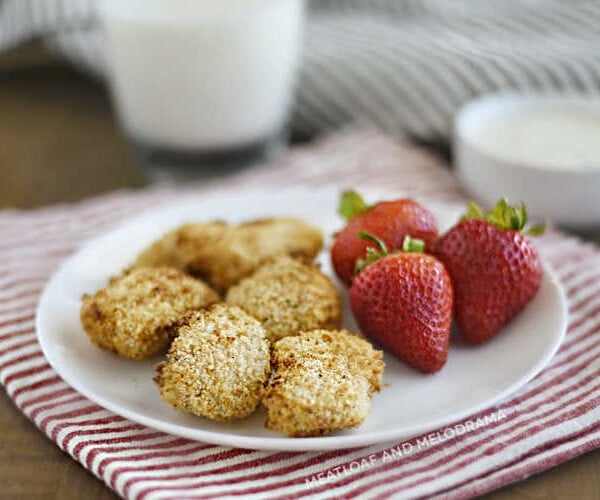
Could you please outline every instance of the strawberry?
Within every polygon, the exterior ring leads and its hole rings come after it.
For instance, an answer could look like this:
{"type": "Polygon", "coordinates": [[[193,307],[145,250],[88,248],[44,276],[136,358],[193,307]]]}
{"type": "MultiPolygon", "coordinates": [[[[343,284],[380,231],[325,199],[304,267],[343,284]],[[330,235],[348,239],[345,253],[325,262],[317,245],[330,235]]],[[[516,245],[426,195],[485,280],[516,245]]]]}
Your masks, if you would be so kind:
{"type": "Polygon", "coordinates": [[[390,201],[383,201],[368,207],[360,195],[352,191],[343,192],[338,212],[349,222],[336,236],[331,251],[332,264],[339,279],[347,285],[351,284],[354,274],[357,260],[365,258],[368,247],[374,247],[374,242],[358,238],[358,232],[366,232],[382,240],[389,250],[401,249],[404,239],[407,235],[424,241],[427,249],[433,248],[438,235],[436,221],[432,214],[412,199],[401,199],[390,201]]]}
{"type": "MultiPolygon", "coordinates": [[[[475,203],[470,203],[466,215],[437,242],[436,255],[445,265],[452,279],[455,295],[455,320],[461,335],[468,344],[479,344],[492,338],[522,310],[532,300],[539,289],[542,277],[542,267],[537,251],[531,242],[522,232],[527,221],[526,206],[510,207],[505,199],[501,199],[493,209],[484,214],[475,203]]],[[[528,234],[538,234],[543,232],[543,226],[530,228],[528,234]]]]}
{"type": "Polygon", "coordinates": [[[443,265],[434,256],[422,253],[423,240],[414,240],[406,236],[402,252],[388,254],[385,244],[381,240],[362,232],[361,237],[378,244],[380,252],[371,247],[366,258],[358,262],[359,272],[353,281],[350,290],[350,302],[353,313],[362,332],[398,358],[417,370],[427,374],[439,371],[445,363],[448,353],[453,302],[453,292],[449,275],[443,265]]]}

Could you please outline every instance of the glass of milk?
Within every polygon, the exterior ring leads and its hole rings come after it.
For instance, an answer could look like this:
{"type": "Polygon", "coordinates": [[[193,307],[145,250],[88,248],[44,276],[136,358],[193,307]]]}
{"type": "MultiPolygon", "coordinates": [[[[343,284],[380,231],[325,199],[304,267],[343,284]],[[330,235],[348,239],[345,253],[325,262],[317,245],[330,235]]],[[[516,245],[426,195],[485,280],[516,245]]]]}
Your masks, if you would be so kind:
{"type": "Polygon", "coordinates": [[[99,15],[103,29],[112,92],[120,121],[126,133],[144,154],[146,160],[162,164],[195,166],[246,162],[263,159],[285,140],[285,132],[299,60],[304,13],[303,0],[99,0],[99,15]]]}

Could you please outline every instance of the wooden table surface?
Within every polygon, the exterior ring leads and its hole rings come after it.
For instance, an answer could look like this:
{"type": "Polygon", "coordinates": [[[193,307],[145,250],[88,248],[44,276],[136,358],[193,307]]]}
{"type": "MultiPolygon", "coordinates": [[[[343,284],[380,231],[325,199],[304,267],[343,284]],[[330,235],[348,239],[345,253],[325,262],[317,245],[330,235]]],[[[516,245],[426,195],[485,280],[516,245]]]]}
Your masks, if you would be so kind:
{"type": "MultiPolygon", "coordinates": [[[[34,207],[56,202],[75,200],[123,186],[140,187],[145,184],[126,142],[121,136],[113,118],[105,92],[100,85],[43,55],[40,61],[37,52],[21,51],[16,54],[0,57],[0,207],[34,207]],[[34,70],[29,66],[33,58],[39,63],[34,70]]],[[[103,499],[116,498],[112,492],[59,449],[15,408],[3,389],[0,393],[0,498],[47,499],[103,499]]],[[[487,499],[502,500],[519,498],[576,499],[600,499],[600,451],[596,451],[518,483],[486,495],[487,499]]]]}

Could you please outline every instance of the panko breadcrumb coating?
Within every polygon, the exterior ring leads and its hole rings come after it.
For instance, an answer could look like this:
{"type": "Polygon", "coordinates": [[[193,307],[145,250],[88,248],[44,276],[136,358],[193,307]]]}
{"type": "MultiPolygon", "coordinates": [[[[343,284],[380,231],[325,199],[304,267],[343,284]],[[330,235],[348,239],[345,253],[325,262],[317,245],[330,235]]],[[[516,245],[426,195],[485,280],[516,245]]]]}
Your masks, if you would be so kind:
{"type": "Polygon", "coordinates": [[[176,408],[201,416],[220,421],[242,418],[251,414],[260,402],[270,373],[270,357],[269,346],[264,329],[259,322],[237,307],[218,304],[205,310],[188,314],[178,328],[177,335],[168,351],[167,360],[157,365],[156,381],[163,399],[176,408]]]}
{"type": "Polygon", "coordinates": [[[323,435],[336,430],[360,425],[369,413],[371,392],[380,388],[384,365],[381,352],[373,349],[368,342],[346,331],[320,331],[304,332],[297,336],[285,338],[275,343],[272,352],[272,363],[275,371],[263,399],[263,404],[267,410],[266,427],[286,434],[291,437],[323,435]]]}
{"type": "Polygon", "coordinates": [[[173,266],[205,279],[217,290],[224,291],[244,277],[249,275],[265,261],[277,255],[289,255],[308,262],[312,261],[322,248],[323,238],[320,230],[300,220],[292,218],[270,218],[243,223],[236,226],[230,226],[221,222],[187,224],[167,234],[142,253],[134,265],[162,265],[173,266]]]}
{"type": "Polygon", "coordinates": [[[136,360],[141,360],[149,358],[165,349],[170,341],[170,329],[187,311],[204,307],[219,301],[219,295],[203,282],[172,268],[141,268],[128,271],[118,277],[112,278],[107,287],[91,295],[84,295],[80,315],[84,329],[92,341],[101,348],[110,350],[121,356],[136,360]]]}
{"type": "Polygon", "coordinates": [[[319,357],[324,356],[345,357],[348,362],[348,367],[353,375],[362,376],[368,380],[371,393],[380,391],[382,378],[385,366],[383,359],[383,351],[374,349],[370,342],[359,336],[346,330],[312,330],[314,331],[303,332],[298,336],[286,338],[276,343],[276,362],[281,363],[287,359],[294,359],[299,356],[306,357],[319,357]]]}
{"type": "Polygon", "coordinates": [[[316,329],[334,329],[340,327],[342,316],[342,309],[337,289],[333,283],[316,265],[306,264],[287,256],[280,256],[264,264],[249,277],[243,279],[229,290],[226,296],[226,302],[240,307],[260,321],[264,326],[271,341],[304,331],[316,329]]]}
{"type": "Polygon", "coordinates": [[[280,365],[267,390],[263,403],[267,410],[266,428],[284,433],[290,437],[304,437],[325,435],[335,430],[360,426],[370,412],[369,383],[365,378],[350,375],[345,357],[337,359],[333,358],[327,360],[315,358],[299,360],[294,365],[280,365]]]}

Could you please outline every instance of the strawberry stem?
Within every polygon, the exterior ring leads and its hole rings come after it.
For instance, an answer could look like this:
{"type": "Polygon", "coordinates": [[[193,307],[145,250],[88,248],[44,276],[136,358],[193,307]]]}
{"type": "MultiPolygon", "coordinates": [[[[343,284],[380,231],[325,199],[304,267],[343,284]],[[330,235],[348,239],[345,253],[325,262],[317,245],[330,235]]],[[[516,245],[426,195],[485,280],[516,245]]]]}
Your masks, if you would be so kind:
{"type": "Polygon", "coordinates": [[[388,255],[389,251],[384,241],[368,232],[364,231],[360,231],[358,234],[358,237],[363,240],[372,242],[376,244],[380,252],[383,256],[388,255]]]}
{"type": "Polygon", "coordinates": [[[342,216],[346,221],[350,221],[357,216],[370,210],[371,206],[367,205],[362,196],[355,191],[351,190],[347,190],[342,193],[338,207],[338,214],[342,216]]]}
{"type": "MultiPolygon", "coordinates": [[[[355,267],[355,275],[362,271],[365,267],[382,258],[390,254],[390,253],[384,241],[370,233],[362,231],[358,233],[358,238],[377,244],[377,248],[372,247],[370,246],[366,248],[366,253],[365,258],[357,259],[355,267]]],[[[400,252],[423,253],[425,248],[425,244],[423,240],[412,238],[407,235],[403,241],[402,250],[394,250],[392,253],[400,252]]]]}
{"type": "Polygon", "coordinates": [[[425,244],[424,240],[412,238],[408,235],[406,235],[403,241],[402,250],[403,252],[420,253],[424,253],[425,248],[425,244]]]}
{"type": "Polygon", "coordinates": [[[372,246],[367,247],[365,258],[360,258],[356,261],[355,270],[355,274],[357,274],[363,270],[367,266],[389,254],[386,244],[379,238],[367,232],[360,231],[357,236],[363,240],[377,244],[377,248],[371,247],[372,246]]]}

